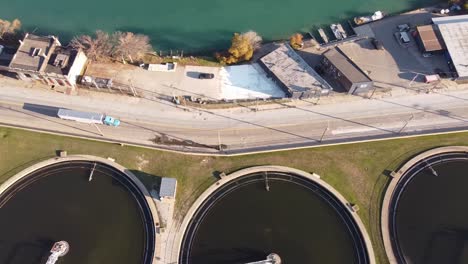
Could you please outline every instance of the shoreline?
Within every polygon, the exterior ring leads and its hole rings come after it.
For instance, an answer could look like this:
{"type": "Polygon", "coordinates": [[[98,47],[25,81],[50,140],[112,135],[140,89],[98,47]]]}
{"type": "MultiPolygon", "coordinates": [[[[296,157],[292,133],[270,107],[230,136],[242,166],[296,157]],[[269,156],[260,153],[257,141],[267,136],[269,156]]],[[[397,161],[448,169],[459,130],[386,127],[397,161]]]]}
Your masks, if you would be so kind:
{"type": "MultiPolygon", "coordinates": [[[[185,57],[191,56],[196,57],[214,57],[214,53],[229,49],[231,38],[235,31],[233,31],[227,39],[219,39],[215,42],[219,42],[216,46],[203,48],[202,49],[190,51],[190,49],[179,48],[169,49],[160,49],[155,45],[150,43],[156,54],[162,53],[162,57],[168,57],[173,52],[175,56],[178,52],[183,51],[185,57]],[[222,44],[220,43],[225,41],[226,45],[222,44]]],[[[48,29],[42,30],[35,26],[28,25],[22,32],[36,32],[41,35],[55,35],[62,39],[64,43],[69,43],[74,36],[85,34],[92,35],[94,31],[99,29],[97,28],[90,32],[84,31],[76,32],[70,31],[52,30],[48,29]]],[[[275,34],[278,35],[285,35],[289,36],[295,33],[299,33],[305,35],[309,32],[321,27],[329,26],[332,23],[336,23],[351,22],[352,24],[353,17],[348,17],[345,19],[338,19],[329,23],[316,23],[309,26],[307,30],[299,28],[293,31],[283,34],[275,34]]],[[[405,9],[395,12],[385,12],[385,8],[380,9],[386,14],[385,18],[412,12],[419,10],[433,8],[437,8],[441,6],[447,6],[447,2],[439,1],[440,2],[433,5],[405,9]]],[[[271,38],[265,37],[262,45],[279,42],[288,41],[288,38],[271,38]]],[[[151,42],[157,42],[154,38],[153,34],[146,34],[144,32],[128,30],[137,34],[143,34],[149,36],[151,42]]],[[[173,35],[167,34],[165,35],[160,35],[168,39],[178,39],[173,35]]],[[[365,13],[358,12],[360,13],[352,14],[358,16],[365,15],[371,15],[373,12],[365,13]]],[[[104,32],[113,32],[107,30],[104,32]]],[[[182,41],[176,43],[182,44],[182,41]]]]}
{"type": "MultiPolygon", "coordinates": [[[[403,10],[396,12],[385,13],[385,17],[383,19],[419,11],[428,10],[439,8],[444,6],[448,6],[447,2],[443,1],[439,1],[439,3],[434,5],[426,6],[422,6],[418,8],[411,8],[403,10]]],[[[214,49],[209,49],[197,51],[192,53],[188,52],[186,54],[187,56],[202,57],[214,57],[213,54],[217,52],[224,50],[222,49],[212,48],[214,49]]],[[[329,23],[319,23],[309,26],[309,32],[304,31],[301,29],[297,29],[297,30],[286,35],[289,36],[296,33],[299,33],[303,35],[307,35],[311,31],[315,30],[321,27],[329,26],[329,23]]],[[[262,41],[260,49],[265,45],[271,44],[288,41],[288,38],[279,38],[275,39],[265,39],[262,41]]],[[[354,27],[361,26],[353,24],[354,17],[350,17],[341,20],[337,20],[331,23],[339,23],[348,22],[354,27]]],[[[359,13],[358,16],[371,15],[371,13],[359,13]]],[[[225,49],[229,49],[229,44],[225,48],[225,49]]],[[[225,41],[230,43],[230,39],[225,41]]],[[[176,51],[175,49],[171,51],[176,51]]],[[[234,34],[235,32],[231,33],[234,34]]]]}

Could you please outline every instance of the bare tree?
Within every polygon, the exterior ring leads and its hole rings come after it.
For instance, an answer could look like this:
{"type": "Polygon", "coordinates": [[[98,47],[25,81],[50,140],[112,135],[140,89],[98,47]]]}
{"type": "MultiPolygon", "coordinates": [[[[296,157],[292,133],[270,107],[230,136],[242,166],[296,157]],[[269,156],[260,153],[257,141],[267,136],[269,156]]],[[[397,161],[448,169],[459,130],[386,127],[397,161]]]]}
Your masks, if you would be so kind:
{"type": "Polygon", "coordinates": [[[112,41],[108,33],[98,30],[95,33],[95,38],[88,35],[83,35],[75,37],[71,40],[70,45],[72,47],[75,49],[79,49],[83,50],[90,59],[94,61],[97,61],[104,57],[107,57],[111,55],[113,47],[112,41]]]}
{"type": "Polygon", "coordinates": [[[251,30],[241,34],[241,37],[247,40],[250,44],[254,50],[260,48],[262,40],[262,37],[256,32],[251,30]]]}
{"type": "Polygon", "coordinates": [[[133,64],[133,60],[142,58],[144,54],[148,53],[152,51],[152,46],[151,48],[149,37],[145,35],[139,34],[135,34],[131,32],[122,32],[118,31],[113,34],[113,38],[115,42],[115,45],[113,51],[113,56],[116,58],[120,58],[125,64],[125,59],[129,59],[133,64]]]}
{"type": "Polygon", "coordinates": [[[7,36],[11,36],[15,34],[15,32],[21,28],[21,24],[20,20],[16,19],[15,19],[11,22],[7,20],[4,20],[0,19],[0,39],[2,39],[7,36]]]}

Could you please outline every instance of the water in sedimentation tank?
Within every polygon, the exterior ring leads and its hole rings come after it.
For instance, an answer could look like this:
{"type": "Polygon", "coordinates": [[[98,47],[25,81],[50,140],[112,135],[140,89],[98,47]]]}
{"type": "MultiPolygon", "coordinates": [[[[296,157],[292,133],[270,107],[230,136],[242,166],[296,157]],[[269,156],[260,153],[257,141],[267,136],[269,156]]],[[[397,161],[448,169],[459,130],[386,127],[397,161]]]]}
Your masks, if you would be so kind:
{"type": "Polygon", "coordinates": [[[331,198],[330,194],[313,184],[303,180],[291,181],[291,176],[279,176],[273,172],[268,174],[267,182],[264,174],[252,175],[243,178],[238,182],[234,181],[222,187],[212,195],[213,199],[203,205],[192,219],[192,223],[197,223],[196,229],[189,228],[185,235],[185,239],[182,248],[184,253],[179,263],[184,264],[207,264],[268,263],[272,262],[260,262],[267,260],[269,255],[273,253],[278,255],[282,263],[319,263],[336,264],[349,263],[362,264],[367,263],[364,256],[366,251],[358,241],[362,241],[359,236],[350,232],[349,226],[354,226],[354,222],[349,217],[347,207],[341,207],[339,202],[331,198]],[[270,190],[265,190],[268,185],[270,190]]]}
{"type": "Polygon", "coordinates": [[[19,183],[17,191],[6,200],[4,195],[0,195],[0,263],[16,264],[33,263],[90,264],[112,263],[116,264],[143,263],[146,237],[143,218],[140,207],[133,195],[116,177],[123,177],[103,169],[102,165],[97,165],[94,169],[91,183],[89,179],[90,173],[94,166],[94,162],[87,163],[55,165],[49,169],[32,173],[29,181],[19,183]],[[57,247],[55,242],[65,241],[68,246],[66,255],[64,247],[57,247]],[[57,253],[53,253],[54,246],[57,253]]]}
{"type": "Polygon", "coordinates": [[[468,263],[467,245],[468,223],[468,195],[466,188],[468,181],[467,173],[468,169],[468,160],[463,161],[447,161],[443,163],[429,166],[423,163],[427,167],[409,180],[401,191],[391,222],[395,229],[392,233],[396,235],[397,246],[406,263],[422,263],[426,264],[447,263],[468,263]]]}

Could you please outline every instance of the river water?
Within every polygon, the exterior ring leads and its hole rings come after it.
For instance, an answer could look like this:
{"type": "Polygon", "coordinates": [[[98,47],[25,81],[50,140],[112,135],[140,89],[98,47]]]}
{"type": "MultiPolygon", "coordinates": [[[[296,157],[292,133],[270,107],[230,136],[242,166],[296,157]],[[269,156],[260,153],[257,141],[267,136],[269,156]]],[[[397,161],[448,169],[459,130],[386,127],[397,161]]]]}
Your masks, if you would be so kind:
{"type": "Polygon", "coordinates": [[[158,50],[182,49],[186,52],[202,51],[225,48],[228,44],[233,32],[251,30],[257,31],[267,40],[286,38],[292,33],[298,31],[306,31],[315,25],[325,24],[349,19],[359,14],[370,14],[377,10],[392,13],[432,4],[438,0],[337,0],[332,2],[320,0],[241,0],[233,1],[211,0],[174,0],[170,1],[146,0],[88,0],[74,1],[52,0],[14,0],[0,6],[0,18],[7,19],[19,18],[23,23],[26,30],[40,33],[57,34],[64,40],[70,39],[73,35],[92,32],[97,29],[109,31],[120,30],[130,31],[147,34],[151,37],[154,48],[158,50]]]}

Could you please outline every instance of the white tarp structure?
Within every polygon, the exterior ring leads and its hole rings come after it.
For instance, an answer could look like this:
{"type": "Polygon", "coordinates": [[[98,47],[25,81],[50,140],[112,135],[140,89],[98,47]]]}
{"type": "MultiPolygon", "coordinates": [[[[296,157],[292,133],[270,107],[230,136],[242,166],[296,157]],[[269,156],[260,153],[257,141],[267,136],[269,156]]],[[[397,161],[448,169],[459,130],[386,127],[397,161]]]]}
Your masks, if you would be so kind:
{"type": "Polygon", "coordinates": [[[159,64],[148,64],[148,71],[152,71],[167,72],[175,72],[177,67],[177,63],[163,63],[159,64]]]}
{"type": "Polygon", "coordinates": [[[258,64],[253,64],[251,65],[229,66],[221,68],[219,75],[221,83],[221,97],[228,100],[239,99],[247,99],[279,97],[284,97],[285,95],[281,88],[274,83],[271,79],[267,78],[266,73],[262,70],[258,64]]]}

